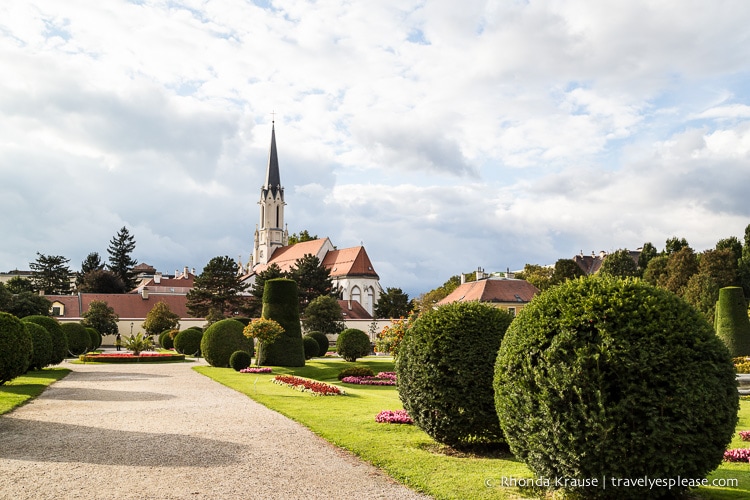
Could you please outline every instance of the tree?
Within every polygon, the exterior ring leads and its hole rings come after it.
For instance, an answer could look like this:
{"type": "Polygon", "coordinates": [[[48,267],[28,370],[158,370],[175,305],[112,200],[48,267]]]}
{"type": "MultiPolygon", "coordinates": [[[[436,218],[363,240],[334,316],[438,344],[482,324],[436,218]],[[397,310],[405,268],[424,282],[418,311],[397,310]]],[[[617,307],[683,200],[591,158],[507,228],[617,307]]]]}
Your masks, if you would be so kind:
{"type": "Polygon", "coordinates": [[[738,280],[743,290],[744,297],[750,297],[750,224],[745,228],[744,240],[744,244],[742,248],[742,256],[738,263],[738,280]]]}
{"type": "Polygon", "coordinates": [[[127,289],[126,285],[118,275],[111,271],[101,269],[89,271],[85,274],[79,286],[79,291],[87,293],[109,293],[118,294],[125,293],[127,289]]]}
{"type": "Polygon", "coordinates": [[[204,268],[201,274],[195,278],[193,288],[187,293],[187,308],[194,317],[206,317],[210,314],[227,317],[235,315],[245,310],[246,300],[242,293],[245,288],[237,274],[237,264],[233,259],[227,256],[212,258],[204,268]]]}
{"type": "Polygon", "coordinates": [[[318,235],[310,235],[307,230],[302,230],[297,236],[296,232],[289,236],[288,243],[290,245],[307,241],[310,241],[318,239],[318,235]]]}
{"type": "Polygon", "coordinates": [[[713,250],[707,250],[701,253],[699,257],[699,272],[711,277],[719,288],[737,285],[737,279],[738,259],[733,249],[725,246],[723,249],[713,250]]]}
{"type": "Polygon", "coordinates": [[[284,274],[281,269],[276,263],[273,263],[262,271],[256,274],[255,280],[250,290],[250,293],[252,297],[249,314],[253,317],[259,317],[262,309],[262,301],[265,283],[269,280],[284,277],[284,274]]]}
{"type": "Polygon", "coordinates": [[[152,308],[147,315],[145,322],[142,325],[147,334],[152,335],[157,335],[166,330],[170,330],[179,328],[179,315],[171,311],[168,305],[162,301],[158,301],[152,308]]]}
{"type": "Polygon", "coordinates": [[[307,254],[301,258],[297,260],[287,275],[297,283],[299,298],[299,310],[303,311],[312,300],[321,295],[330,295],[334,296],[335,292],[329,270],[322,266],[317,256],[311,254],[307,254]]]}
{"type": "Polygon", "coordinates": [[[67,264],[69,260],[62,256],[48,256],[37,252],[37,258],[35,262],[30,263],[35,290],[43,292],[46,295],[60,295],[69,294],[71,290],[70,276],[71,271],[67,264]]]}
{"type": "Polygon", "coordinates": [[[608,255],[607,255],[601,265],[600,272],[602,275],[606,275],[623,278],[628,277],[635,277],[639,274],[636,262],[633,259],[630,253],[627,249],[620,249],[608,255]]]}
{"type": "Polygon", "coordinates": [[[454,275],[439,287],[423,294],[415,301],[416,308],[419,313],[420,314],[433,309],[438,302],[447,296],[457,288],[460,284],[460,278],[458,275],[454,275]]]}
{"type": "Polygon", "coordinates": [[[34,293],[35,291],[34,283],[31,280],[17,276],[10,279],[6,284],[7,290],[12,294],[18,294],[24,292],[29,292],[34,293]]]}
{"type": "Polygon", "coordinates": [[[551,280],[554,271],[553,267],[527,263],[524,267],[524,270],[520,273],[516,274],[516,278],[522,279],[530,283],[536,287],[541,291],[548,289],[552,285],[551,280]]]}
{"type": "Polygon", "coordinates": [[[691,276],[686,285],[683,292],[683,298],[697,309],[705,318],[709,323],[713,324],[715,317],[715,309],[719,294],[719,288],[713,278],[705,273],[700,272],[691,276]]]}
{"type": "Polygon", "coordinates": [[[697,258],[692,248],[686,246],[675,252],[669,256],[666,267],[666,276],[663,276],[658,285],[681,296],[691,276],[695,274],[698,270],[698,263],[697,258]]]}
{"type": "Polygon", "coordinates": [[[20,293],[12,295],[10,302],[6,311],[20,318],[37,315],[49,316],[52,303],[43,296],[33,292],[24,291],[20,293]]]}
{"type": "Polygon", "coordinates": [[[559,259],[555,264],[549,281],[551,285],[559,284],[569,279],[573,279],[584,276],[585,274],[579,265],[571,259],[559,259]]]}
{"type": "Polygon", "coordinates": [[[401,288],[387,287],[385,291],[381,294],[375,309],[375,316],[378,318],[398,318],[407,316],[413,305],[409,300],[408,294],[404,293],[401,288]]]}
{"type": "Polygon", "coordinates": [[[79,286],[83,283],[85,278],[87,274],[93,271],[99,271],[104,269],[104,263],[101,262],[101,258],[97,252],[90,252],[87,256],[81,263],[81,271],[77,275],[76,281],[76,285],[79,286]]]}
{"type": "Polygon", "coordinates": [[[82,314],[83,318],[81,322],[82,326],[93,328],[102,335],[115,335],[119,332],[118,325],[119,317],[106,301],[95,301],[91,302],[87,311],[82,314]]]}
{"type": "Polygon", "coordinates": [[[118,276],[126,286],[126,290],[131,290],[136,286],[135,275],[132,268],[137,264],[137,260],[133,259],[131,255],[136,246],[134,238],[129,232],[127,228],[123,226],[116,235],[110,241],[108,249],[109,258],[108,269],[118,276]]]}
{"type": "Polygon", "coordinates": [[[638,268],[641,275],[645,272],[649,262],[654,258],[658,256],[658,252],[655,246],[651,242],[647,242],[643,244],[638,260],[638,268]]]}
{"type": "Polygon", "coordinates": [[[321,295],[312,300],[305,310],[302,323],[306,332],[318,331],[327,334],[339,334],[345,327],[343,313],[337,299],[329,295],[321,295]]]}
{"type": "Polygon", "coordinates": [[[643,272],[643,280],[655,286],[656,286],[665,281],[667,276],[667,265],[669,257],[665,255],[658,255],[650,260],[643,272]]]}
{"type": "Polygon", "coordinates": [[[685,238],[670,237],[666,241],[665,248],[665,252],[667,255],[671,255],[675,253],[684,248],[688,248],[690,246],[685,238]]]}
{"type": "Polygon", "coordinates": [[[730,249],[734,255],[736,260],[742,259],[743,249],[742,244],[737,237],[731,235],[731,237],[722,239],[717,242],[715,249],[717,250],[730,249]]]}

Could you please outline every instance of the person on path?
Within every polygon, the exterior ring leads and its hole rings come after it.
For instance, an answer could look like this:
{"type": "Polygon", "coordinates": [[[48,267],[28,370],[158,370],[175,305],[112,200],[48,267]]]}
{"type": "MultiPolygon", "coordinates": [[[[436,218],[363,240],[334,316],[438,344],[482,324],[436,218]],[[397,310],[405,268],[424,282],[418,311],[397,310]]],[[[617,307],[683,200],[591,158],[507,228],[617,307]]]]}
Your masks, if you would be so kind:
{"type": "Polygon", "coordinates": [[[119,351],[121,350],[122,340],[121,341],[121,336],[119,333],[116,335],[115,344],[116,350],[119,351]]]}

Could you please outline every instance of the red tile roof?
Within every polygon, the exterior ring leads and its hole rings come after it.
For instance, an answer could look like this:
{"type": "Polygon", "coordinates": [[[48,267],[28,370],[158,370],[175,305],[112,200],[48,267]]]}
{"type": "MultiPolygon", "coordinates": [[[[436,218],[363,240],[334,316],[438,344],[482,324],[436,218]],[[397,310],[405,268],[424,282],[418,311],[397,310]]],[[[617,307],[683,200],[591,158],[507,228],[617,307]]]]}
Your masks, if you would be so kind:
{"type": "Polygon", "coordinates": [[[332,249],[333,246],[328,238],[323,238],[299,243],[278,248],[274,251],[269,262],[265,265],[261,264],[252,269],[254,273],[262,272],[274,263],[280,267],[283,272],[289,271],[295,264],[297,260],[308,254],[314,255],[321,259],[320,252],[326,245],[327,241],[332,249]]]}
{"type": "Polygon", "coordinates": [[[340,306],[345,320],[353,320],[364,319],[369,320],[373,318],[362,305],[358,301],[354,300],[350,301],[346,300],[337,300],[340,306]]]}
{"type": "Polygon", "coordinates": [[[533,285],[523,280],[515,279],[484,279],[484,280],[469,282],[462,284],[446,297],[436,304],[441,305],[454,302],[459,302],[476,301],[494,303],[528,303],[539,290],[533,285]]]}
{"type": "Polygon", "coordinates": [[[186,295],[149,294],[147,299],[143,298],[141,294],[104,294],[90,293],[92,294],[68,295],[50,295],[44,296],[52,302],[61,302],[65,308],[63,318],[80,318],[89,308],[92,301],[103,301],[113,308],[121,319],[144,319],[156,303],[165,302],[169,307],[171,311],[177,314],[182,318],[188,318],[193,317],[187,312],[186,295]]]}
{"type": "Polygon", "coordinates": [[[379,278],[363,246],[359,246],[328,252],[322,263],[329,270],[332,277],[355,276],[370,276],[379,279],[379,278]]]}

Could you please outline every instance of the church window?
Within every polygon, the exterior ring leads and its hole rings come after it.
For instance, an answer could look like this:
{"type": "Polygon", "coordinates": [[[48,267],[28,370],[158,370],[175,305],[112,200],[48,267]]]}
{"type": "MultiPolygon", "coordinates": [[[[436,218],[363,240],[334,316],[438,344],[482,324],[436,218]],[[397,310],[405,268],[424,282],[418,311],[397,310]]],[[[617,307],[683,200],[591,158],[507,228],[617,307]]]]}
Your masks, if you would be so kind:
{"type": "Polygon", "coordinates": [[[280,207],[277,206],[276,209],[276,225],[275,227],[279,228],[279,215],[280,207]]]}
{"type": "Polygon", "coordinates": [[[351,295],[351,299],[361,303],[361,292],[359,287],[355,285],[352,289],[351,295]]]}

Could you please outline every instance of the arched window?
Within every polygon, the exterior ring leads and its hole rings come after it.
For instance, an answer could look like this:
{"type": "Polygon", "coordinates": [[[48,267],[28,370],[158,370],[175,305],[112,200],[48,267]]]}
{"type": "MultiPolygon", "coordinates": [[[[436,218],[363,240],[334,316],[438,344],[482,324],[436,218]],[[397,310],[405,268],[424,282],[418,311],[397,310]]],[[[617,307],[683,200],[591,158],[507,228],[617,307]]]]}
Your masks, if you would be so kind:
{"type": "Polygon", "coordinates": [[[263,205],[261,205],[261,229],[265,228],[266,224],[265,223],[265,206],[263,205]]]}
{"type": "Polygon", "coordinates": [[[275,227],[278,228],[279,226],[279,218],[280,208],[278,205],[276,208],[276,223],[275,227]]]}
{"type": "Polygon", "coordinates": [[[366,304],[364,304],[365,309],[371,314],[375,313],[374,312],[374,291],[373,287],[368,287],[367,291],[367,295],[366,304]]]}
{"type": "Polygon", "coordinates": [[[361,292],[359,287],[355,285],[352,289],[351,294],[351,300],[358,301],[361,305],[361,292]]]}

